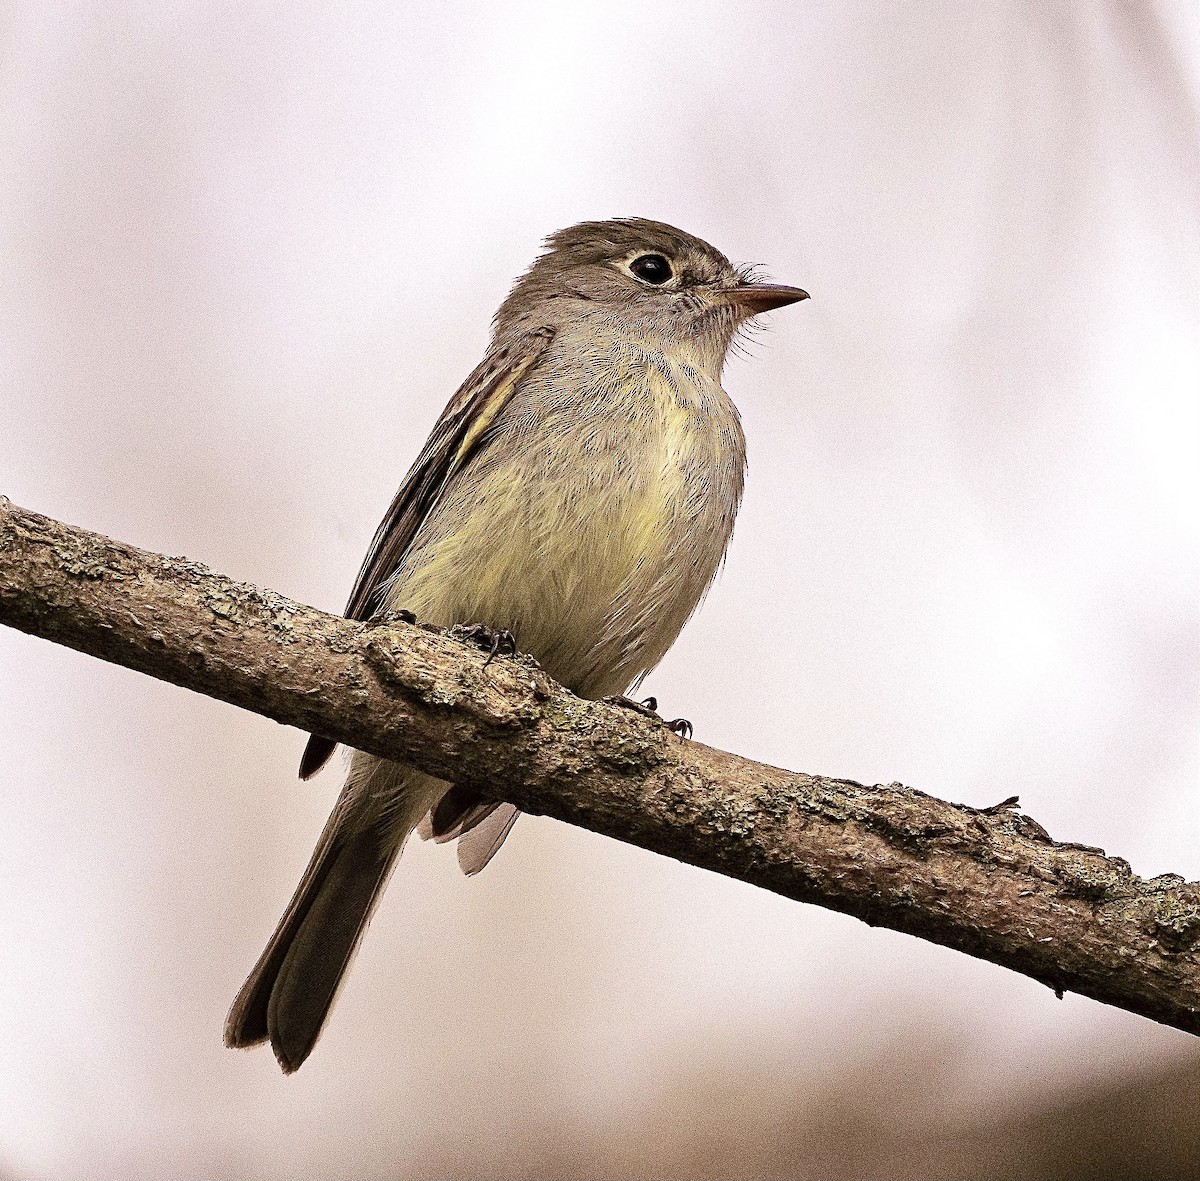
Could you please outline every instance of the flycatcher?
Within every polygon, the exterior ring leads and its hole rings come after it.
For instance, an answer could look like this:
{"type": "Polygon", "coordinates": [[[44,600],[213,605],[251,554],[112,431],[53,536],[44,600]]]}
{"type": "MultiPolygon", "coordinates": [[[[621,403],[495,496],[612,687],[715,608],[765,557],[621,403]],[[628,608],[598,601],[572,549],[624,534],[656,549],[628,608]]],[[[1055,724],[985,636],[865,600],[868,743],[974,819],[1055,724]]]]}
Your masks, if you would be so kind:
{"type": "MultiPolygon", "coordinates": [[[[725,357],[738,330],[759,313],[804,299],[806,291],[760,281],[709,244],[673,227],[641,218],[582,223],[555,234],[497,311],[490,349],[445,409],[386,513],[359,573],[345,613],[355,621],[402,610],[437,626],[469,621],[509,634],[557,680],[585,699],[623,694],[658,664],[698,604],[726,553],[743,487],[746,447],[736,408],[720,386],[725,357]]],[[[285,1073],[303,1064],[319,1036],[337,989],[404,843],[415,828],[438,841],[458,840],[458,862],[468,875],[483,869],[502,843],[519,812],[399,764],[355,751],[343,790],[290,905],[231,1009],[224,1032],[227,1046],[244,1048],[268,1039],[285,1073]]],[[[313,735],[299,769],[306,779],[328,762],[336,743],[313,735]]]]}

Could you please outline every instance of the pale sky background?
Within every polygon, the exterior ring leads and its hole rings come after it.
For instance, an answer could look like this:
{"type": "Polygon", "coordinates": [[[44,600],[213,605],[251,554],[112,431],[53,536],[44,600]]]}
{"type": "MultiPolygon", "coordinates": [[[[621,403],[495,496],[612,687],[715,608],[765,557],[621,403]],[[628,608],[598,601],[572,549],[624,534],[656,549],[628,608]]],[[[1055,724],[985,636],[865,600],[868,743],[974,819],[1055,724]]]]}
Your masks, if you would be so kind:
{"type": "MultiPolygon", "coordinates": [[[[0,9],[0,492],[30,508],[339,610],[379,517],[444,403],[483,352],[491,314],[548,232],[584,218],[637,214],[670,221],[810,292],[725,371],[750,439],[749,488],[724,575],[646,689],[708,743],[799,770],[910,785],[975,805],[1015,795],[1052,834],[1120,852],[1139,873],[1200,875],[1200,626],[1200,8],[1173,2],[606,4],[29,3],[0,9]]],[[[337,769],[299,785],[300,733],[28,637],[0,631],[0,1173],[20,1177],[524,1176],[654,1174],[659,1144],[588,1158],[648,1116],[734,1138],[754,1085],[789,1097],[797,1119],[845,1073],[879,1061],[901,1081],[880,1096],[880,1122],[949,1113],[983,1121],[1100,1078],[1197,1053],[1195,1039],[981,963],[541,819],[524,819],[486,874],[467,882],[446,850],[414,846],[401,864],[316,1053],[288,1080],[266,1050],[232,1054],[219,1041],[225,1011],[287,901],[340,785],[337,769]]]]}

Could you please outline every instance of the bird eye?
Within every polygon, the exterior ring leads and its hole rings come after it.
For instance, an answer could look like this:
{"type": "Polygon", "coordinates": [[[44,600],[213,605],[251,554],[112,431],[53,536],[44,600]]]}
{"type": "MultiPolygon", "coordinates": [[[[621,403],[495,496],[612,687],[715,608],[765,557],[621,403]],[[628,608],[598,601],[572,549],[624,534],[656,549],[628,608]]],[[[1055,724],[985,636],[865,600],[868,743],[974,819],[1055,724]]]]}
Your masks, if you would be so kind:
{"type": "Polygon", "coordinates": [[[659,254],[645,254],[634,259],[629,265],[629,270],[634,276],[651,285],[662,285],[674,277],[670,264],[666,258],[659,254]]]}

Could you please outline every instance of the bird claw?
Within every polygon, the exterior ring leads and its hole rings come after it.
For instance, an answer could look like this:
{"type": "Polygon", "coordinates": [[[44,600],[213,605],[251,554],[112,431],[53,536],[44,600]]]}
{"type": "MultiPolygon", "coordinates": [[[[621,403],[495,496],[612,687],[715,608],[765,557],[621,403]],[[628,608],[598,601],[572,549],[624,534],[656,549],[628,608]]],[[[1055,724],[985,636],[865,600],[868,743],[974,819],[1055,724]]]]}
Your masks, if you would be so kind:
{"type": "Polygon", "coordinates": [[[471,641],[488,651],[488,655],[483,667],[486,668],[498,654],[515,655],[517,651],[516,641],[511,632],[506,629],[493,629],[483,624],[457,625],[453,630],[458,638],[471,641]]]}

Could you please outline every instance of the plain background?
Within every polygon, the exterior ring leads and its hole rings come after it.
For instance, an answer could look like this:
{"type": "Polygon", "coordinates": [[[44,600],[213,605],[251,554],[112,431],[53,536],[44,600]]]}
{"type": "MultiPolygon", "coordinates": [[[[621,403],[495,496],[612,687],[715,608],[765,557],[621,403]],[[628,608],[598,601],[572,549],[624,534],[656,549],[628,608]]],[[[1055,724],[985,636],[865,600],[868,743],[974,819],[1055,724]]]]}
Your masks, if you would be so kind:
{"type": "MultiPolygon", "coordinates": [[[[548,231],[585,218],[637,214],[674,222],[814,296],[781,312],[725,374],[750,438],[749,486],[727,566],[699,615],[645,687],[708,743],[797,769],[912,786],[977,805],[1015,795],[1055,835],[1119,851],[1139,873],[1200,875],[1197,714],[1200,523],[1200,12],[1189,2],[610,4],[29,3],[0,12],[0,491],[25,506],[339,610],[378,519],[444,403],[484,350],[491,314],[548,231]]],[[[447,851],[415,846],[400,867],[317,1052],[296,1078],[283,1079],[268,1051],[229,1053],[219,1043],[224,1012],[289,897],[340,783],[336,768],[307,785],[294,780],[303,736],[253,716],[8,631],[0,639],[0,1167],[18,1177],[933,1175],[915,1144],[928,1129],[992,1127],[1070,1095],[1195,1061],[1195,1039],[939,948],[801,905],[549,821],[524,818],[487,874],[465,881],[447,851]]],[[[999,1171],[986,1155],[959,1161],[956,1173],[999,1171]]]]}

